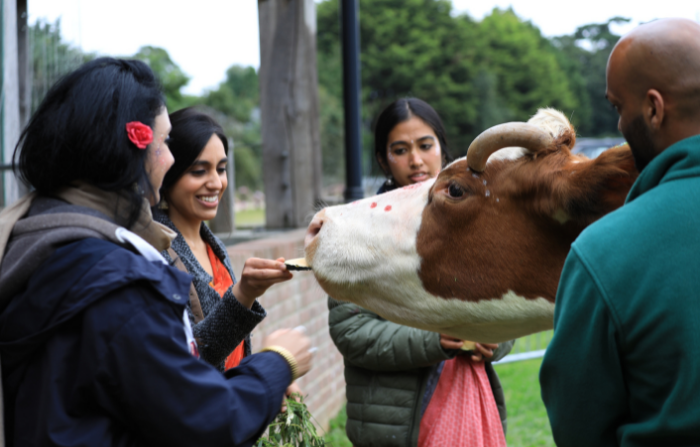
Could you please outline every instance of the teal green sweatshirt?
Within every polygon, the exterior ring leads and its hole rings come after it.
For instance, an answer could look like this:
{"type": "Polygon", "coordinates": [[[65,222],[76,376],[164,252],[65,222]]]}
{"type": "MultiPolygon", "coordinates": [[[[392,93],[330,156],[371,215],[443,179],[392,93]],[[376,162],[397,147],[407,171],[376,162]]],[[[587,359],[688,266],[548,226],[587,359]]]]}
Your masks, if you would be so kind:
{"type": "Polygon", "coordinates": [[[700,446],[700,135],[675,143],[659,155],[644,169],[633,186],[624,206],[588,227],[574,243],[564,266],[556,299],[553,339],[547,350],[540,373],[542,396],[548,411],[555,441],[559,447],[582,446],[700,446]]]}

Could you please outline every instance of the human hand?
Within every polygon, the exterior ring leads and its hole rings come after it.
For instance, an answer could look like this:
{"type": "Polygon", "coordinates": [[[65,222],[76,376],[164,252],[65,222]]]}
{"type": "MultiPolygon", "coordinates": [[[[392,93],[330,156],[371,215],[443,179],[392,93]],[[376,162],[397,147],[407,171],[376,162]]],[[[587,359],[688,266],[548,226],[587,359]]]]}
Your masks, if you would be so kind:
{"type": "Polygon", "coordinates": [[[448,349],[455,350],[461,349],[464,343],[464,341],[445,334],[440,334],[440,343],[442,348],[448,350],[448,349]]]}
{"type": "Polygon", "coordinates": [[[492,343],[489,344],[485,343],[475,343],[475,348],[471,357],[474,362],[480,362],[480,361],[492,358],[494,353],[493,351],[498,348],[498,344],[492,343]]]}
{"type": "Polygon", "coordinates": [[[289,280],[293,277],[292,273],[287,270],[284,264],[284,258],[279,258],[276,260],[272,260],[256,258],[250,258],[245,262],[240,279],[232,288],[233,294],[240,303],[250,309],[257,298],[263,294],[268,288],[277,283],[289,280]]]}
{"type": "Polygon", "coordinates": [[[301,331],[296,329],[280,329],[267,336],[263,341],[263,348],[271,346],[277,346],[285,349],[293,356],[297,364],[298,377],[302,376],[310,370],[312,365],[312,356],[310,339],[301,331]]]}
{"type": "MultiPolygon", "coordinates": [[[[292,382],[287,389],[285,393],[285,398],[293,398],[295,401],[300,402],[300,396],[302,392],[300,388],[296,382],[292,382]],[[296,394],[295,397],[291,395],[296,394]]],[[[286,403],[286,399],[284,399],[282,405],[281,412],[285,412],[287,408],[286,403]]]]}

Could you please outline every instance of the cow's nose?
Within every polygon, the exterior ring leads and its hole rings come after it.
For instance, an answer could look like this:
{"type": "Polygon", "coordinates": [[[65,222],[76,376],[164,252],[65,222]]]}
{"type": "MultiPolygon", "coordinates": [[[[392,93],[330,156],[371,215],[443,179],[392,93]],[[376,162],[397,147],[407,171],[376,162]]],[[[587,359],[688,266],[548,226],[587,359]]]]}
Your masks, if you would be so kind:
{"type": "Polygon", "coordinates": [[[324,223],[325,217],[325,209],[317,213],[313,218],[307,229],[305,240],[305,246],[308,247],[316,238],[322,227],[324,223]]]}

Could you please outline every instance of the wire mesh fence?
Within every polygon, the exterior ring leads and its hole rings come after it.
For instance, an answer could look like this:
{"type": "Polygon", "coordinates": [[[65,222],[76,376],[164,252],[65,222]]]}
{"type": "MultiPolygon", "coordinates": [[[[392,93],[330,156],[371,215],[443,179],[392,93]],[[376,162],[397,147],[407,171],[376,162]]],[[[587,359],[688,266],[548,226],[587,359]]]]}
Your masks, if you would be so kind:
{"type": "Polygon", "coordinates": [[[28,30],[29,58],[28,57],[31,94],[31,114],[35,111],[51,87],[62,77],[75,69],[93,56],[84,53],[78,48],[72,46],[61,39],[60,22],[50,23],[39,20],[30,26],[28,30]]]}
{"type": "Polygon", "coordinates": [[[553,330],[533,334],[517,339],[510,354],[498,362],[494,363],[501,364],[543,357],[547,347],[553,336],[553,330]]]}
{"type": "MultiPolygon", "coordinates": [[[[52,86],[62,77],[75,69],[94,56],[86,53],[61,39],[60,20],[50,23],[40,19],[27,27],[26,79],[19,83],[25,85],[20,92],[20,112],[19,123],[22,128],[28,123],[30,117],[38,107],[52,86]]],[[[0,134],[0,209],[10,205],[12,201],[18,198],[16,190],[23,191],[9,161],[14,150],[14,142],[5,141],[4,135],[0,134]]],[[[4,89],[0,95],[0,105],[5,103],[4,89]]],[[[0,107],[1,113],[5,113],[5,107],[0,107]]]]}

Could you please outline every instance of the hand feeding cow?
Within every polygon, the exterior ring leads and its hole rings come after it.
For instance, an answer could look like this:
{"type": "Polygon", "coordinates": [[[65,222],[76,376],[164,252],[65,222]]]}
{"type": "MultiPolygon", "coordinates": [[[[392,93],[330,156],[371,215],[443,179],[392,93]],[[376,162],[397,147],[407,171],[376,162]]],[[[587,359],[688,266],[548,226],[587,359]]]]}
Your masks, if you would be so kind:
{"type": "Polygon", "coordinates": [[[637,174],[631,152],[626,145],[608,150],[593,160],[570,153],[575,141],[574,129],[564,115],[552,109],[542,109],[527,123],[508,123],[486,130],[470,146],[467,156],[448,165],[436,179],[346,205],[327,208],[317,213],[309,226],[306,239],[306,256],[321,287],[336,299],[353,302],[395,322],[478,342],[500,342],[551,328],[558,280],[571,243],[587,225],[622,205],[637,174]]]}

